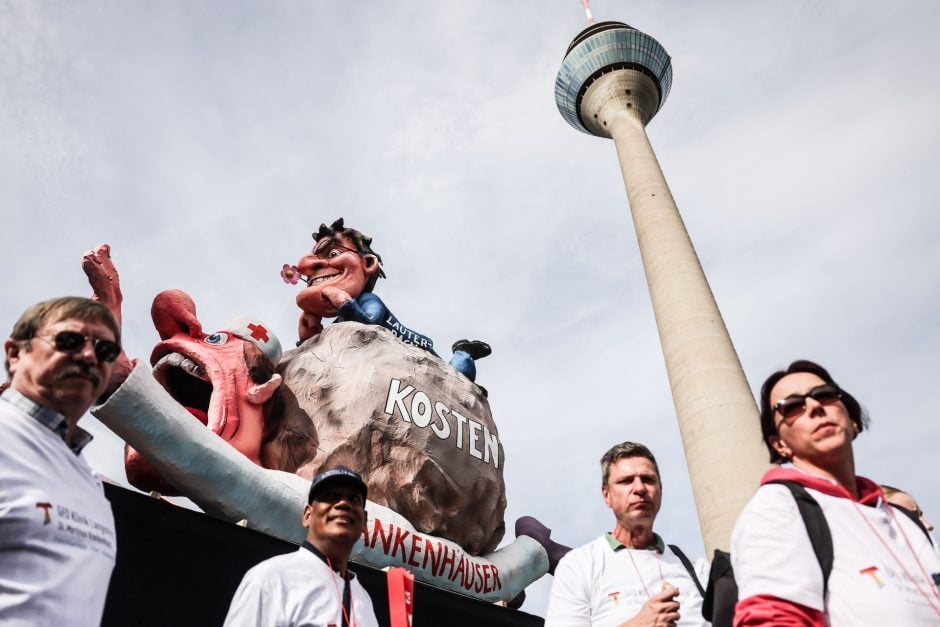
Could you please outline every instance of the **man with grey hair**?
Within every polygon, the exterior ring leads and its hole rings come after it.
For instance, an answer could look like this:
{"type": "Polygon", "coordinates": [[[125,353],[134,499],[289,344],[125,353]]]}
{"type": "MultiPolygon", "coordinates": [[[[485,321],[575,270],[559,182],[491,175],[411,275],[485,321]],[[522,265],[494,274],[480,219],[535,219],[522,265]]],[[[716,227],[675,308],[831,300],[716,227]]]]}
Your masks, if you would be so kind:
{"type": "Polygon", "coordinates": [[[8,385],[0,397],[0,528],[0,625],[46,625],[99,626],[116,552],[114,519],[101,482],[80,454],[92,437],[76,424],[104,390],[112,374],[114,362],[121,352],[119,327],[108,308],[87,298],[65,297],[41,302],[24,311],[4,345],[8,385]]]}
{"type": "Polygon", "coordinates": [[[702,618],[702,580],[708,572],[704,560],[693,566],[678,547],[665,544],[662,538],[653,532],[653,525],[661,504],[662,485],[658,466],[652,452],[642,444],[624,442],[613,447],[601,457],[602,497],[615,516],[615,528],[593,541],[570,552],[562,558],[556,569],[545,623],[546,627],[683,626],[708,625],[702,618]]]}

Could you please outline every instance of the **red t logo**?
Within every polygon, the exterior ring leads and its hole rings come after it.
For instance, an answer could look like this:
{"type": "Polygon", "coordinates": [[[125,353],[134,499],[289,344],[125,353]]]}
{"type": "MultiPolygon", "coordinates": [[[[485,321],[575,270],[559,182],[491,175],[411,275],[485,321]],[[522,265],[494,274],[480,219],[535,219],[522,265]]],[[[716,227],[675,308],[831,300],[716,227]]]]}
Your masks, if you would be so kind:
{"type": "Polygon", "coordinates": [[[51,519],[49,511],[52,506],[52,503],[42,502],[37,502],[36,507],[44,510],[44,519],[43,524],[46,525],[50,523],[51,519]]]}

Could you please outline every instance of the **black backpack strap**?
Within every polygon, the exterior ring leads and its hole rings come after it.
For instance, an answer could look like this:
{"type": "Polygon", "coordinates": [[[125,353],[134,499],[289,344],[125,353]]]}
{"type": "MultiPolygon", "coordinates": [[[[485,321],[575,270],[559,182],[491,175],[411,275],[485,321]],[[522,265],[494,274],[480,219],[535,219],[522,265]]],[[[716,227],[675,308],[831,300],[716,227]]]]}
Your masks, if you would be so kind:
{"type": "Polygon", "coordinates": [[[917,526],[924,534],[932,546],[933,540],[929,532],[924,525],[917,513],[897,504],[885,501],[885,503],[904,515],[917,525],[917,526]]]}
{"type": "Polygon", "coordinates": [[[696,586],[701,596],[705,597],[705,592],[699,580],[692,564],[690,560],[678,546],[670,543],[668,546],[671,550],[681,562],[689,574],[696,586]]]}
{"type": "Polygon", "coordinates": [[[736,604],[738,597],[738,591],[729,553],[716,549],[712,559],[706,591],[703,597],[702,616],[714,627],[732,627],[736,604]]]}
{"type": "Polygon", "coordinates": [[[795,500],[807,531],[812,546],[822,571],[823,577],[823,586],[824,599],[828,589],[828,579],[832,570],[834,556],[832,538],[829,526],[819,504],[807,491],[802,485],[793,481],[782,480],[778,481],[768,481],[764,485],[774,483],[786,486],[795,500]]]}

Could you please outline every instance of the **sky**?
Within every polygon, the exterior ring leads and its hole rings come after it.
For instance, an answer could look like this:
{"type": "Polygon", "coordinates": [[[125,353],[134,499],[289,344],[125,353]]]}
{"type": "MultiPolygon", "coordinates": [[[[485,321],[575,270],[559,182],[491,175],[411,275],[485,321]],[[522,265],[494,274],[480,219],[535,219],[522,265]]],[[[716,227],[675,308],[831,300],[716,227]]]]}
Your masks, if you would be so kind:
{"type": "MultiPolygon", "coordinates": [[[[125,349],[144,358],[158,339],[148,313],[153,296],[163,289],[182,288],[194,298],[203,324],[214,328],[243,313],[265,320],[288,346],[296,339],[296,290],[277,275],[312,246],[311,232],[340,216],[373,238],[389,277],[375,289],[407,325],[432,337],[442,348],[463,337],[486,339],[495,352],[477,365],[505,450],[508,540],[518,516],[536,515],[562,543],[580,546],[614,526],[601,498],[598,459],[611,445],[626,440],[644,442],[657,454],[665,487],[656,531],[694,556],[704,552],[652,309],[612,142],[579,133],[565,123],[554,104],[553,84],[567,46],[586,23],[579,0],[465,0],[461,2],[175,1],[0,1],[0,206],[6,261],[0,328],[9,329],[28,305],[52,296],[89,293],[79,262],[86,249],[108,242],[123,283],[125,349]]],[[[655,37],[671,53],[675,79],[669,98],[647,129],[752,387],[798,357],[818,361],[869,410],[873,424],[855,443],[857,473],[910,490],[930,518],[940,518],[934,456],[940,433],[934,394],[940,369],[940,256],[934,159],[940,145],[939,4],[929,0],[892,3],[865,0],[737,2],[593,1],[595,17],[623,21],[655,37]]],[[[86,456],[98,471],[123,483],[120,440],[89,416],[81,423],[97,435],[86,456]]],[[[543,615],[551,577],[530,586],[524,610],[543,615]]]]}

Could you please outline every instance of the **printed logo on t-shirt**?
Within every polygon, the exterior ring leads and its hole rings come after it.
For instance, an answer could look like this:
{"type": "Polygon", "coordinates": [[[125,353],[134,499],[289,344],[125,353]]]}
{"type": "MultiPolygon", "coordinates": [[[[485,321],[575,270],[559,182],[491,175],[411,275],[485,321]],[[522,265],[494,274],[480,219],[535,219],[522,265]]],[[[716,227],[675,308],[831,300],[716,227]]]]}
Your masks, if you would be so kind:
{"type": "MultiPolygon", "coordinates": [[[[56,539],[57,542],[85,548],[101,554],[111,559],[115,557],[115,535],[113,527],[109,520],[101,522],[94,513],[67,507],[60,504],[48,509],[46,515],[54,519],[56,539]]],[[[42,502],[36,504],[37,508],[47,504],[42,502]]]]}
{"type": "Polygon", "coordinates": [[[862,569],[858,573],[863,576],[869,576],[874,583],[878,586],[879,589],[884,586],[884,582],[877,576],[878,567],[873,565],[862,569]]]}
{"type": "Polygon", "coordinates": [[[618,605],[620,600],[620,592],[618,591],[615,591],[607,593],[607,596],[613,601],[615,605],[618,605]]]}
{"type": "Polygon", "coordinates": [[[54,506],[48,502],[37,502],[35,506],[39,509],[43,510],[44,519],[42,524],[47,525],[51,523],[50,509],[54,506]]]}

